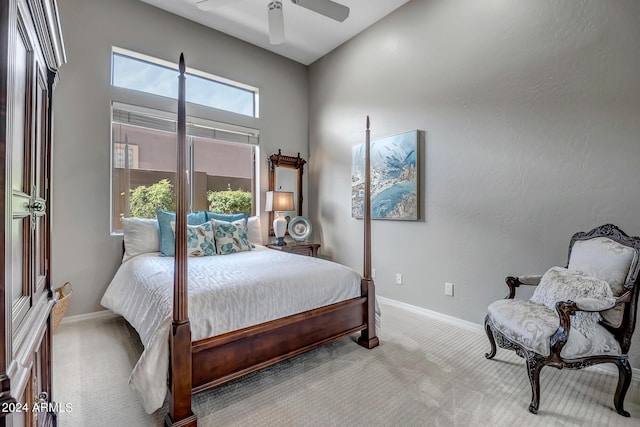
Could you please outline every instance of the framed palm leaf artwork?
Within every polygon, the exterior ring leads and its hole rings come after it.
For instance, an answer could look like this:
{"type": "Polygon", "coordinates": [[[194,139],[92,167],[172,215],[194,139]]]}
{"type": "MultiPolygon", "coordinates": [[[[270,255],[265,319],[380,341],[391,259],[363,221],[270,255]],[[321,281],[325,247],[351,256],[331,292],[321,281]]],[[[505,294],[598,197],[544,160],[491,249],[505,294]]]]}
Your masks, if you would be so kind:
{"type": "MultiPolygon", "coordinates": [[[[419,149],[420,131],[415,130],[371,141],[371,219],[406,220],[419,220],[419,188],[419,149]]],[[[363,218],[364,184],[364,161],[365,147],[363,143],[352,148],[352,216],[359,219],[363,218]]]]}

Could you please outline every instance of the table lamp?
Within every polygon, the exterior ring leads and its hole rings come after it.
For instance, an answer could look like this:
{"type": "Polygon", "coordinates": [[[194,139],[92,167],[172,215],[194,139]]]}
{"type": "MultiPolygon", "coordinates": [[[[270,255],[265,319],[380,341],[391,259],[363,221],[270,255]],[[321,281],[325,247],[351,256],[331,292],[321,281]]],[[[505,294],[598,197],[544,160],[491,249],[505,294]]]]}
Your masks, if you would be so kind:
{"type": "Polygon", "coordinates": [[[285,233],[287,228],[287,222],[284,216],[284,211],[290,211],[294,209],[294,203],[293,192],[279,191],[268,191],[266,194],[266,200],[265,211],[275,211],[275,216],[273,224],[273,228],[276,240],[272,245],[279,246],[286,246],[286,242],[284,240],[285,233]]]}

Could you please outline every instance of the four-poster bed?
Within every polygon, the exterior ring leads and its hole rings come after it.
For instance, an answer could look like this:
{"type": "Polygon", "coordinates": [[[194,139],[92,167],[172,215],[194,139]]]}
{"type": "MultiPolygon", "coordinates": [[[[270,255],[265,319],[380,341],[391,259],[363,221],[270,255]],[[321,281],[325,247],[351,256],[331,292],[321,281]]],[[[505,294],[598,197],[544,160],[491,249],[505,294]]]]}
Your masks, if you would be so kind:
{"type": "MultiPolygon", "coordinates": [[[[375,292],[371,274],[369,187],[369,121],[367,117],[365,171],[364,272],[363,277],[347,267],[321,259],[288,254],[260,247],[241,254],[196,258],[187,263],[187,210],[188,203],[184,57],[180,55],[178,115],[175,238],[175,259],[143,255],[124,262],[103,298],[103,305],[112,306],[115,299],[127,299],[115,310],[121,314],[135,306],[139,312],[142,304],[135,301],[146,300],[145,311],[172,301],[172,309],[165,307],[167,316],[163,324],[165,334],[150,335],[145,329],[140,334],[147,352],[147,344],[155,342],[155,347],[166,349],[166,330],[169,330],[168,360],[168,412],[164,420],[166,426],[196,426],[197,420],[191,409],[192,395],[351,334],[360,332],[359,344],[370,349],[379,344],[375,329],[375,292]],[[237,268],[231,276],[240,283],[249,274],[251,285],[242,282],[242,289],[226,293],[238,292],[245,297],[234,297],[243,303],[266,306],[273,312],[275,303],[265,298],[271,296],[270,281],[281,292],[275,299],[305,300],[302,304],[296,303],[290,312],[287,306],[279,313],[293,313],[271,317],[245,327],[224,329],[220,332],[212,332],[211,321],[203,322],[202,305],[211,313],[223,316],[213,303],[204,303],[202,277],[213,277],[220,269],[237,268]],[[147,296],[141,296],[139,288],[147,286],[148,277],[160,274],[160,269],[165,274],[163,283],[147,296]],[[277,277],[272,270],[259,269],[261,265],[273,266],[275,257],[289,257],[286,272],[277,277]],[[334,286],[339,296],[324,294],[315,305],[306,305],[307,295],[334,286]],[[246,297],[248,287],[260,293],[257,304],[252,296],[246,297]],[[132,271],[142,282],[128,284],[132,271]],[[126,284],[130,294],[122,298],[126,284]],[[171,279],[167,272],[173,273],[173,286],[169,283],[171,279]]],[[[166,350],[151,356],[143,354],[134,371],[152,371],[161,365],[157,360],[166,361],[166,350]]],[[[212,279],[212,287],[221,287],[225,277],[212,279]]],[[[131,385],[140,392],[139,382],[131,385]]],[[[138,324],[148,328],[146,319],[138,324]]],[[[251,308],[243,316],[255,314],[251,308]]],[[[152,386],[145,387],[152,390],[161,388],[152,386]]]]}

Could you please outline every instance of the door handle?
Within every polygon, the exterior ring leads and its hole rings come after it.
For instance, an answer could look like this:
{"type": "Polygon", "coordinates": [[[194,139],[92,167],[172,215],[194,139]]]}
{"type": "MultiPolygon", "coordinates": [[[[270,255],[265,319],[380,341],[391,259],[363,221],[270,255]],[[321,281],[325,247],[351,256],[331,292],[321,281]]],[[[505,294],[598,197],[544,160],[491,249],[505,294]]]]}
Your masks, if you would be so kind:
{"type": "Polygon", "coordinates": [[[38,201],[34,201],[32,204],[28,205],[28,207],[29,209],[34,211],[35,212],[44,212],[46,208],[45,203],[38,201]]]}

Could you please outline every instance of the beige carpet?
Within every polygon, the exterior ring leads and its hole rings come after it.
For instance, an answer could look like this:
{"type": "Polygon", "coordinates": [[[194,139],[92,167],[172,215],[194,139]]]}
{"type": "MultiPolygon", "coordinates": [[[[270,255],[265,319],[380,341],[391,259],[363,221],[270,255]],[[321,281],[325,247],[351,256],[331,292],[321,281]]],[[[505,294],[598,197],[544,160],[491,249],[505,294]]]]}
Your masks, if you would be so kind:
{"type": "MultiPolygon", "coordinates": [[[[613,372],[596,368],[574,371],[545,368],[541,375],[541,403],[538,415],[529,414],[530,388],[523,361],[512,352],[499,349],[495,360],[489,361],[482,356],[489,348],[484,332],[462,328],[393,306],[382,303],[381,346],[373,350],[361,348],[349,337],[204,393],[194,396],[193,407],[201,426],[514,426],[640,426],[640,381],[634,377],[624,405],[633,417],[624,419],[613,410],[613,398],[617,377],[613,372]]],[[[108,318],[61,325],[54,337],[54,401],[71,404],[72,411],[59,414],[59,426],[161,426],[166,407],[148,416],[127,384],[128,377],[142,347],[134,331],[120,318],[108,318]]]]}

